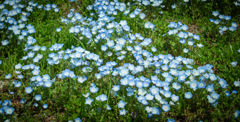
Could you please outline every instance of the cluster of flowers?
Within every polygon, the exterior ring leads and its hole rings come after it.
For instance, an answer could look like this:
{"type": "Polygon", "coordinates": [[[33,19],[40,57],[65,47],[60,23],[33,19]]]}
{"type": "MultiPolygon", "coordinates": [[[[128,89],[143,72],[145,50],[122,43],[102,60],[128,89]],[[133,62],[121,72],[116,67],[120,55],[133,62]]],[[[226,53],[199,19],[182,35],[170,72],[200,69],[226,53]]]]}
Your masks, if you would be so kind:
{"type": "MultiPolygon", "coordinates": [[[[110,57],[114,52],[118,57],[118,62],[113,61],[107,62],[106,65],[102,65],[103,61],[98,54],[95,54],[88,51],[81,47],[76,47],[72,46],[72,49],[58,51],[64,46],[61,44],[54,44],[48,51],[57,51],[59,53],[50,53],[47,60],[49,65],[59,64],[62,58],[65,60],[69,59],[73,66],[72,69],[81,65],[87,65],[81,70],[86,74],[92,71],[89,61],[92,61],[96,63],[100,72],[95,74],[95,78],[99,79],[107,75],[114,77],[120,76],[119,84],[114,84],[112,88],[112,95],[116,96],[118,91],[125,90],[120,88],[127,86],[127,96],[131,96],[137,93],[136,97],[139,103],[144,105],[149,117],[161,114],[161,109],[155,106],[150,106],[149,102],[151,102],[155,99],[162,104],[162,110],[167,113],[170,109],[170,105],[179,104],[179,96],[178,96],[170,91],[170,83],[177,91],[181,89],[182,83],[189,84],[190,88],[194,90],[199,89],[205,89],[211,94],[207,96],[208,101],[213,106],[217,106],[220,95],[214,91],[214,84],[206,83],[207,80],[215,81],[218,80],[218,82],[222,88],[227,88],[227,82],[214,74],[212,68],[213,66],[209,64],[195,69],[191,66],[195,63],[192,59],[184,58],[180,56],[176,57],[169,55],[153,55],[150,51],[144,50],[145,46],[149,46],[152,41],[150,38],[145,38],[138,33],[132,34],[126,20],[121,20],[118,24],[111,15],[115,15],[119,11],[124,13],[127,15],[124,11],[128,11],[127,6],[123,3],[121,3],[116,0],[113,2],[109,2],[105,0],[98,0],[92,5],[88,6],[89,10],[93,9],[97,11],[99,17],[97,21],[95,21],[88,17],[83,18],[80,14],[76,13],[75,14],[73,9],[68,16],[72,20],[69,22],[80,24],[69,30],[69,32],[81,35],[87,37],[90,43],[93,39],[96,44],[100,41],[106,42],[106,44],[101,46],[101,50],[110,57]],[[121,66],[114,68],[117,64],[125,58],[128,51],[138,64],[137,66],[130,63],[125,63],[121,66]],[[151,67],[156,67],[155,75],[149,76],[152,78],[147,78],[144,76],[137,76],[151,67]],[[120,34],[114,39],[110,41],[111,34],[116,32],[120,34]],[[143,42],[136,42],[137,38],[143,42]],[[186,66],[188,70],[183,70],[184,66],[186,66]],[[137,89],[133,89],[134,85],[137,89]],[[166,98],[171,98],[170,100],[166,98]]],[[[29,78],[32,81],[31,86],[25,87],[25,93],[30,94],[35,90],[31,87],[50,87],[55,80],[50,80],[50,76],[47,74],[40,76],[40,67],[33,64],[25,65],[17,64],[15,67],[20,74],[22,70],[32,69],[33,77],[29,78]]],[[[46,47],[34,46],[32,45],[37,41],[33,37],[27,36],[28,41],[24,51],[32,50],[21,60],[33,58],[33,63],[35,54],[39,49],[47,51],[46,47]]],[[[76,76],[72,70],[64,69],[61,74],[57,74],[58,78],[63,79],[67,77],[70,78],[77,78],[78,82],[82,83],[87,80],[87,76],[76,76]]],[[[178,24],[173,22],[168,26],[175,29],[175,34],[180,30],[187,30],[188,27],[179,22],[178,24]]],[[[195,40],[200,40],[200,36],[185,32],[181,32],[177,35],[182,39],[192,36],[195,40]]],[[[124,108],[128,103],[121,100],[118,103],[120,115],[125,115],[128,111],[124,108]]],[[[95,100],[104,102],[108,100],[107,95],[101,94],[96,97],[95,100]]],[[[88,93],[83,95],[86,99],[85,104],[91,105],[94,99],[90,98],[88,93]]],[[[97,93],[99,89],[93,82],[90,88],[91,93],[97,93]]],[[[193,95],[188,90],[184,94],[186,99],[191,99],[193,95]]],[[[38,101],[42,99],[41,94],[35,95],[35,100],[38,101]]],[[[21,82],[14,83],[15,87],[21,87],[21,82]]],[[[67,24],[70,20],[62,18],[62,22],[67,24]]],[[[39,60],[44,56],[40,54],[35,57],[39,60]]],[[[5,76],[6,80],[11,78],[11,74],[5,76]]],[[[139,9],[132,14],[141,14],[139,9]]],[[[106,104],[107,110],[111,110],[111,106],[106,104]]],[[[152,46],[151,51],[156,52],[156,48],[152,46]]],[[[239,86],[239,82],[235,82],[234,86],[239,86]]],[[[44,104],[43,108],[48,108],[48,104],[44,104]]],[[[49,10],[49,5],[47,5],[45,11],[49,10]]],[[[10,110],[9,114],[13,113],[14,109],[10,110]]],[[[25,102],[25,100],[20,100],[21,104],[25,102]]],[[[78,117],[75,121],[82,121],[78,117]]],[[[60,27],[56,31],[61,32],[60,27]]],[[[143,4],[148,4],[145,0],[143,4]]],[[[193,45],[193,41],[188,45],[193,45]]],[[[35,26],[30,25],[31,29],[35,26]]],[[[34,105],[39,106],[36,102],[34,105]]],[[[6,113],[9,109],[4,110],[6,113]]],[[[136,17],[132,15],[131,18],[136,17]]]]}
{"type": "Polygon", "coordinates": [[[240,6],[240,0],[238,0],[234,2],[235,6],[240,6]]]}
{"type": "MultiPolygon", "coordinates": [[[[177,23],[173,22],[169,22],[171,23],[166,27],[173,28],[175,29],[169,30],[167,34],[169,35],[178,34],[179,39],[180,38],[179,42],[182,44],[185,44],[186,42],[185,38],[186,39],[188,40],[188,45],[191,46],[195,47],[198,46],[200,48],[204,46],[205,45],[203,45],[200,43],[196,45],[194,45],[195,41],[193,40],[198,40],[198,41],[200,40],[200,36],[192,33],[190,32],[183,32],[188,30],[188,26],[187,25],[183,25],[180,21],[177,23]],[[180,32],[177,31],[181,30],[180,31],[180,32]],[[182,30],[184,31],[181,31],[182,30]]],[[[185,48],[183,50],[184,53],[188,53],[189,51],[189,49],[185,48]]],[[[161,35],[163,36],[167,35],[165,34],[161,35]]]]}
{"type": "MultiPolygon", "coordinates": [[[[220,20],[226,20],[227,21],[231,19],[231,16],[224,15],[220,15],[218,11],[214,11],[213,10],[212,15],[216,17],[218,16],[220,18],[215,20],[211,18],[210,17],[209,21],[214,23],[215,24],[219,25],[218,24],[222,21],[220,20]]],[[[224,32],[228,30],[232,31],[232,32],[236,30],[237,26],[238,26],[236,22],[232,22],[230,27],[223,26],[225,27],[219,26],[220,31],[219,29],[219,32],[222,36],[224,32]]],[[[224,23],[226,22],[221,22],[224,23]]]]}

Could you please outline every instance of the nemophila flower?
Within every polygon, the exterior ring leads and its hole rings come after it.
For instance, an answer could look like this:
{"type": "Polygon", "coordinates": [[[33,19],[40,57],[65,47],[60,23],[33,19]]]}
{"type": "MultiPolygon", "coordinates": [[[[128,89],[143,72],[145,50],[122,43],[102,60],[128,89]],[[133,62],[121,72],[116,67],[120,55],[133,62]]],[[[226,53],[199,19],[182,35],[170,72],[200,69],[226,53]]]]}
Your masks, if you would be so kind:
{"type": "Polygon", "coordinates": [[[192,93],[191,92],[187,92],[183,95],[185,95],[185,98],[190,99],[192,97],[192,93]]]}
{"type": "Polygon", "coordinates": [[[234,62],[233,62],[230,64],[234,67],[236,67],[238,62],[236,61],[234,62]]]}
{"type": "Polygon", "coordinates": [[[20,104],[24,104],[25,102],[25,100],[23,98],[21,101],[20,99],[20,104]]]}
{"type": "Polygon", "coordinates": [[[206,88],[208,92],[213,92],[214,90],[214,86],[212,84],[208,84],[206,88]]]}
{"type": "Polygon", "coordinates": [[[198,84],[198,88],[205,88],[206,84],[207,83],[201,81],[196,84],[198,84]]]}
{"type": "Polygon", "coordinates": [[[154,96],[150,93],[149,93],[145,95],[146,100],[150,100],[150,101],[154,99],[154,96]]]}
{"type": "Polygon", "coordinates": [[[163,94],[166,98],[170,98],[172,94],[170,91],[164,91],[164,94],[163,94]]]}
{"type": "Polygon", "coordinates": [[[225,95],[228,97],[232,94],[228,91],[225,91],[225,95]]]}
{"type": "Polygon", "coordinates": [[[139,16],[141,19],[144,19],[146,15],[144,13],[140,13],[139,16]]]}
{"type": "Polygon", "coordinates": [[[175,4],[174,4],[170,6],[172,7],[170,8],[174,9],[178,6],[175,4]]]}
{"type": "Polygon", "coordinates": [[[236,27],[232,27],[232,26],[228,28],[229,30],[233,32],[234,31],[236,30],[236,27]]]}
{"type": "Polygon", "coordinates": [[[154,47],[151,47],[151,49],[154,53],[155,52],[158,50],[154,47]]]}
{"type": "Polygon", "coordinates": [[[119,111],[120,115],[126,115],[127,111],[124,109],[120,110],[119,111]]]}
{"type": "Polygon", "coordinates": [[[101,101],[102,101],[102,102],[107,100],[107,96],[104,94],[102,94],[98,96],[97,95],[96,100],[101,101]]]}
{"type": "Polygon", "coordinates": [[[182,44],[186,43],[185,39],[181,39],[178,41],[182,44]]]}
{"type": "Polygon", "coordinates": [[[207,95],[208,102],[212,104],[216,102],[216,99],[213,98],[209,95],[207,95]]]}
{"type": "Polygon", "coordinates": [[[25,92],[29,94],[34,90],[29,86],[30,87],[25,87],[25,92]]]}
{"type": "Polygon", "coordinates": [[[33,75],[38,75],[40,72],[40,70],[36,69],[35,68],[32,72],[33,75]]]}
{"type": "Polygon", "coordinates": [[[196,45],[200,48],[204,46],[205,45],[202,45],[201,43],[196,45]]]}
{"type": "Polygon", "coordinates": [[[121,100],[120,100],[118,104],[118,108],[124,108],[124,107],[126,104],[126,102],[125,102],[121,100]]]}
{"type": "Polygon", "coordinates": [[[3,46],[9,45],[7,44],[10,43],[6,40],[2,41],[1,42],[3,46]]]}
{"type": "Polygon", "coordinates": [[[163,106],[162,104],[162,108],[164,112],[168,112],[170,110],[170,106],[168,104],[164,104],[163,106]]]}
{"type": "Polygon", "coordinates": [[[41,46],[41,50],[44,51],[47,49],[44,45],[42,48],[41,46]]]}
{"type": "Polygon", "coordinates": [[[189,49],[184,48],[183,51],[184,53],[188,53],[189,51],[189,49]]]}
{"type": "Polygon", "coordinates": [[[146,6],[150,4],[151,3],[147,0],[143,0],[142,3],[145,7],[146,6]]]}
{"type": "Polygon", "coordinates": [[[224,16],[225,21],[226,20],[230,20],[231,18],[231,16],[224,16]]]}
{"type": "Polygon", "coordinates": [[[12,115],[15,109],[12,107],[7,107],[5,110],[6,115],[12,115]]]}
{"type": "Polygon", "coordinates": [[[198,86],[198,82],[195,80],[194,80],[190,82],[190,88],[193,88],[191,89],[196,90],[198,86]]]}
{"type": "Polygon", "coordinates": [[[238,26],[236,22],[232,22],[231,25],[231,26],[237,28],[235,27],[239,27],[238,26]]]}
{"type": "Polygon", "coordinates": [[[224,17],[226,16],[222,15],[217,16],[220,18],[218,19],[224,19],[224,17]]]}
{"type": "Polygon", "coordinates": [[[82,121],[79,117],[75,119],[74,122],[82,122],[82,121]]]}
{"type": "Polygon", "coordinates": [[[48,104],[43,104],[43,108],[45,109],[48,108],[48,104]]]}
{"type": "Polygon", "coordinates": [[[120,89],[120,85],[113,85],[113,86],[112,90],[115,91],[119,91],[120,89]]]}
{"type": "Polygon", "coordinates": [[[175,81],[172,85],[172,87],[178,91],[181,87],[181,84],[180,84],[176,82],[175,81]]]}
{"type": "Polygon", "coordinates": [[[10,79],[12,75],[10,74],[9,74],[5,75],[6,80],[7,79],[10,79]]]}
{"type": "Polygon", "coordinates": [[[90,88],[90,92],[93,93],[94,93],[98,92],[99,88],[95,86],[91,87],[90,88]]]}
{"type": "Polygon", "coordinates": [[[177,102],[179,100],[179,96],[178,96],[174,94],[171,95],[171,100],[175,102],[177,102]]]}
{"type": "Polygon", "coordinates": [[[240,81],[234,81],[234,83],[232,83],[236,86],[234,87],[239,87],[240,85],[240,81]]]}
{"type": "Polygon", "coordinates": [[[237,94],[239,92],[236,90],[232,90],[233,95],[234,94],[237,94]]]}
{"type": "Polygon", "coordinates": [[[152,114],[156,115],[160,115],[161,111],[159,108],[153,107],[152,108],[152,112],[151,110],[152,114]]]}
{"type": "Polygon", "coordinates": [[[61,28],[56,28],[56,31],[59,32],[61,31],[61,28]]]}
{"type": "Polygon", "coordinates": [[[218,17],[219,13],[218,11],[214,11],[213,10],[212,15],[216,17],[217,15],[218,17]]]}
{"type": "MultiPolygon", "coordinates": [[[[175,120],[173,119],[168,119],[168,121],[166,122],[175,122],[175,120]]],[[[189,1],[190,0],[188,0],[188,1],[189,1]]]]}
{"type": "Polygon", "coordinates": [[[129,17],[131,18],[135,18],[137,16],[133,13],[130,13],[129,17]]]}
{"type": "Polygon", "coordinates": [[[218,19],[216,20],[214,20],[214,24],[218,24],[217,25],[222,21],[218,19]]]}
{"type": "Polygon", "coordinates": [[[22,82],[18,82],[14,84],[15,86],[13,87],[20,87],[22,84],[22,82]]]}
{"type": "Polygon", "coordinates": [[[215,92],[212,92],[210,95],[211,97],[217,100],[218,98],[219,100],[220,95],[215,92]]]}
{"type": "Polygon", "coordinates": [[[49,80],[45,82],[44,83],[44,87],[48,87],[48,88],[52,86],[52,82],[49,80]]]}
{"type": "Polygon", "coordinates": [[[235,112],[233,113],[235,120],[238,116],[239,118],[240,112],[239,110],[235,110],[235,112]]]}
{"type": "Polygon", "coordinates": [[[87,97],[85,103],[86,104],[91,105],[91,104],[93,101],[94,100],[89,97],[87,97]]]}
{"type": "Polygon", "coordinates": [[[187,38],[188,37],[188,33],[184,32],[179,32],[178,35],[179,38],[187,38]]]}
{"type": "Polygon", "coordinates": [[[40,94],[37,95],[36,94],[34,99],[37,101],[41,100],[42,98],[40,94]]]}
{"type": "Polygon", "coordinates": [[[112,110],[112,108],[107,104],[105,105],[107,106],[106,109],[108,110],[112,110]]]}
{"type": "Polygon", "coordinates": [[[25,77],[22,75],[18,75],[17,78],[22,79],[25,77]]]}
{"type": "Polygon", "coordinates": [[[37,107],[38,107],[38,103],[34,103],[34,106],[37,107]]]}

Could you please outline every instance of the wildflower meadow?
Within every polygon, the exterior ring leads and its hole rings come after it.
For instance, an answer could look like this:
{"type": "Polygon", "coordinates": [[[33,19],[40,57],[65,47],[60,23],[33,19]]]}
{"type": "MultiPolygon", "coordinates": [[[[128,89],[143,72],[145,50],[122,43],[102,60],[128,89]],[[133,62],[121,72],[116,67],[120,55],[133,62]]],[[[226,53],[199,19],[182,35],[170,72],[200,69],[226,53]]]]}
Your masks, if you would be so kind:
{"type": "Polygon", "coordinates": [[[150,122],[154,121],[161,122],[206,122],[213,121],[240,122],[240,79],[240,64],[240,0],[1,0],[0,5],[0,122],[125,122],[150,122]]]}

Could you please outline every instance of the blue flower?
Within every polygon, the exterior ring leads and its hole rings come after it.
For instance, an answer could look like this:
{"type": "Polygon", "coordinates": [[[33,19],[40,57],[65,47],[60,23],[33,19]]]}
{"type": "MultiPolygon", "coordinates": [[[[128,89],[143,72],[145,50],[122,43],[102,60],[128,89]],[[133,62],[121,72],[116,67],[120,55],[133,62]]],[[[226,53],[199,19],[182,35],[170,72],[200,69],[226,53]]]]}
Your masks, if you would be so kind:
{"type": "Polygon", "coordinates": [[[128,112],[124,109],[120,110],[119,111],[120,115],[124,115],[128,112]]]}
{"type": "Polygon", "coordinates": [[[102,94],[98,96],[97,95],[96,100],[101,101],[102,101],[102,102],[107,100],[107,96],[104,94],[102,94]]]}
{"type": "Polygon", "coordinates": [[[35,100],[38,101],[42,99],[41,95],[39,94],[37,95],[35,95],[35,100]]]}
{"type": "Polygon", "coordinates": [[[175,4],[174,4],[170,6],[172,7],[170,8],[174,9],[178,6],[175,4]]]}
{"type": "Polygon", "coordinates": [[[61,31],[61,28],[56,28],[56,31],[59,32],[61,31]]]}
{"type": "Polygon", "coordinates": [[[174,101],[175,102],[179,100],[179,96],[178,96],[174,94],[173,93],[171,97],[172,101],[174,101]]]}
{"type": "Polygon", "coordinates": [[[198,82],[195,80],[194,80],[190,82],[190,88],[193,88],[191,89],[196,90],[198,86],[198,82]]]}
{"type": "Polygon", "coordinates": [[[93,87],[90,87],[90,92],[93,93],[97,93],[99,89],[99,88],[95,86],[91,86],[93,87]]]}
{"type": "Polygon", "coordinates": [[[12,107],[8,107],[5,109],[6,115],[12,115],[15,109],[12,107]]]}
{"type": "Polygon", "coordinates": [[[48,87],[48,88],[52,86],[52,81],[48,80],[49,81],[44,82],[44,87],[48,87]]]}
{"type": "Polygon", "coordinates": [[[10,79],[12,75],[10,74],[9,74],[5,75],[6,80],[7,79],[10,79]]]}
{"type": "Polygon", "coordinates": [[[211,96],[207,95],[207,98],[210,104],[211,103],[212,104],[216,102],[216,99],[212,98],[211,96]]]}
{"type": "Polygon", "coordinates": [[[170,106],[167,104],[166,104],[162,105],[162,107],[163,111],[168,112],[170,110],[170,106]]]}
{"type": "Polygon", "coordinates": [[[220,95],[215,92],[212,92],[210,95],[211,97],[217,100],[218,98],[219,100],[220,95]]]}
{"type": "Polygon", "coordinates": [[[228,97],[232,94],[228,91],[225,91],[225,95],[228,97]]]}
{"type": "Polygon", "coordinates": [[[146,6],[150,4],[151,3],[147,0],[143,0],[142,3],[145,7],[146,6]]]}
{"type": "Polygon", "coordinates": [[[30,87],[25,87],[25,92],[29,94],[34,90],[29,86],[30,87]]]}
{"type": "Polygon", "coordinates": [[[214,11],[213,10],[212,15],[216,17],[217,15],[218,17],[219,13],[218,11],[214,11]]]}
{"type": "Polygon", "coordinates": [[[234,83],[233,83],[235,87],[239,87],[240,85],[240,81],[234,81],[234,83]]]}
{"type": "Polygon", "coordinates": [[[75,122],[81,122],[83,121],[79,118],[77,118],[76,117],[75,122]]]}
{"type": "Polygon", "coordinates": [[[87,97],[85,103],[86,104],[91,105],[91,104],[93,101],[94,100],[89,97],[87,97]]]}
{"type": "Polygon", "coordinates": [[[121,100],[120,100],[118,104],[118,108],[124,108],[124,107],[126,104],[126,102],[125,102],[121,100]]]}
{"type": "Polygon", "coordinates": [[[119,91],[120,89],[120,85],[113,85],[113,86],[112,90],[115,91],[119,91]]]}
{"type": "Polygon", "coordinates": [[[139,17],[142,19],[144,19],[146,15],[143,13],[141,13],[140,15],[139,13],[139,17]]]}
{"type": "Polygon", "coordinates": [[[25,102],[25,100],[23,98],[21,101],[20,99],[20,104],[24,104],[25,102]]]}
{"type": "Polygon", "coordinates": [[[198,83],[198,88],[205,88],[206,84],[207,83],[201,81],[199,82],[198,83]]]}
{"type": "Polygon", "coordinates": [[[168,121],[166,122],[175,122],[175,120],[173,119],[168,119],[168,121]]]}
{"type": "Polygon", "coordinates": [[[212,85],[208,85],[206,88],[208,92],[213,92],[214,88],[214,86],[212,85]]]}
{"type": "Polygon", "coordinates": [[[37,107],[38,107],[38,103],[34,103],[34,106],[37,107]]]}
{"type": "Polygon", "coordinates": [[[192,93],[191,92],[187,92],[183,95],[185,95],[185,98],[190,99],[192,97],[192,93]]]}
{"type": "Polygon", "coordinates": [[[43,107],[44,109],[48,108],[48,104],[44,104],[43,107]]]}
{"type": "Polygon", "coordinates": [[[161,111],[159,108],[153,107],[152,108],[152,114],[156,115],[160,115],[161,111]]]}
{"type": "Polygon", "coordinates": [[[105,45],[102,45],[101,48],[102,51],[105,51],[109,48],[105,45]]]}
{"type": "Polygon", "coordinates": [[[237,94],[239,92],[236,90],[232,90],[233,95],[234,94],[237,94]]]}
{"type": "Polygon", "coordinates": [[[235,112],[233,113],[235,120],[238,116],[239,118],[240,112],[239,110],[235,110],[235,112]]]}
{"type": "Polygon", "coordinates": [[[113,110],[112,109],[107,103],[107,108],[105,109],[109,110],[113,110]]]}

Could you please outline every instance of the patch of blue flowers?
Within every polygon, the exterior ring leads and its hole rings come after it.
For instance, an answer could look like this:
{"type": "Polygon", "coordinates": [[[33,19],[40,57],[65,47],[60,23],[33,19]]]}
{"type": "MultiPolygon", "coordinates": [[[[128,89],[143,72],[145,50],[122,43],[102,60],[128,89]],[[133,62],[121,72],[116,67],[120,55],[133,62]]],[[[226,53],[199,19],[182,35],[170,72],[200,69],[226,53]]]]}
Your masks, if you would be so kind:
{"type": "MultiPolygon", "coordinates": [[[[108,57],[113,57],[117,56],[116,60],[107,62],[103,64],[105,58],[98,54],[93,53],[81,47],[72,46],[71,49],[63,50],[64,44],[57,43],[53,45],[48,49],[44,46],[36,45],[37,40],[30,35],[37,31],[32,24],[25,25],[27,18],[35,8],[42,9],[42,5],[37,6],[37,3],[29,2],[28,5],[19,5],[20,0],[11,1],[7,0],[0,6],[1,11],[0,24],[0,29],[5,28],[9,23],[8,31],[19,37],[19,40],[23,40],[27,43],[24,50],[29,53],[20,60],[28,60],[33,63],[26,65],[19,64],[15,65],[15,72],[20,80],[24,77],[21,73],[26,70],[31,70],[32,77],[30,77],[31,84],[25,87],[25,94],[32,94],[37,87],[50,88],[56,79],[64,79],[66,78],[75,79],[82,84],[92,78],[98,80],[108,76],[117,81],[113,85],[111,89],[111,95],[115,97],[117,96],[122,97],[119,92],[127,90],[127,97],[134,96],[139,103],[143,104],[149,117],[156,115],[160,115],[161,112],[167,112],[171,110],[171,107],[179,103],[180,96],[171,92],[170,87],[178,91],[185,85],[195,91],[198,89],[206,89],[208,92],[207,98],[209,103],[213,106],[217,106],[220,93],[215,92],[213,83],[207,83],[208,80],[215,81],[223,88],[226,88],[230,85],[224,80],[214,74],[212,69],[213,67],[210,63],[195,69],[193,68],[194,60],[180,56],[174,57],[171,55],[166,55],[160,54],[154,56],[152,52],[158,51],[155,47],[151,47],[151,51],[146,50],[146,46],[151,46],[152,38],[144,37],[138,33],[131,33],[131,29],[126,20],[115,20],[115,15],[123,13],[126,17],[128,14],[130,18],[135,18],[138,14],[141,19],[145,19],[145,14],[141,13],[141,9],[137,9],[130,13],[130,7],[124,3],[121,3],[116,0],[113,3],[106,0],[97,0],[94,4],[87,7],[88,10],[96,10],[91,15],[97,14],[97,21],[92,18],[83,17],[80,13],[75,13],[73,8],[65,19],[61,17],[61,22],[66,24],[71,23],[75,25],[69,29],[69,32],[81,40],[86,37],[88,44],[97,45],[101,47],[101,52],[108,57]],[[69,61],[72,69],[65,69],[58,74],[51,80],[50,74],[39,75],[41,71],[40,66],[34,65],[43,59],[43,54],[38,53],[41,50],[48,54],[46,61],[51,66],[60,64],[62,60],[69,61]],[[83,66],[82,71],[85,75],[75,74],[73,70],[78,67],[83,66]],[[156,69],[151,76],[146,76],[143,72],[148,71],[151,67],[156,69]],[[161,108],[152,104],[148,104],[154,100],[161,104],[161,108]],[[86,75],[94,72],[93,67],[97,67],[99,72],[92,75],[86,75]],[[16,14],[22,14],[19,20],[13,19],[16,14]],[[5,5],[11,5],[13,10],[4,9],[5,5]],[[131,56],[131,62],[123,63],[124,60],[128,60],[131,56]],[[21,11],[21,8],[26,8],[27,12],[21,11]],[[104,45],[99,45],[101,41],[104,45]],[[6,15],[11,17],[5,18],[6,15]],[[142,42],[137,42],[138,39],[142,42]],[[118,75],[121,78],[117,79],[118,75]]],[[[173,29],[168,31],[168,35],[178,34],[180,44],[185,44],[188,38],[188,46],[193,46],[204,47],[200,44],[194,45],[195,41],[200,41],[200,36],[187,32],[188,26],[181,23],[170,22],[168,27],[173,29]]],[[[11,100],[0,101],[1,106],[0,111],[1,114],[12,115],[14,111],[11,100]]],[[[85,105],[91,105],[95,100],[103,102],[108,100],[108,96],[104,94],[99,95],[94,98],[89,97],[89,93],[82,94],[85,98],[85,105]]],[[[128,111],[124,109],[128,104],[125,99],[121,99],[117,104],[120,115],[125,115],[128,111]]],[[[144,0],[140,3],[144,5],[161,6],[162,1],[149,0],[144,0]]],[[[233,22],[231,27],[220,27],[220,34],[227,30],[233,31],[236,30],[237,25],[233,22]]],[[[89,91],[92,94],[98,93],[100,87],[91,82],[89,91]]],[[[45,11],[50,11],[52,8],[56,12],[60,11],[55,4],[47,4],[44,8],[45,11]]],[[[221,19],[230,20],[230,16],[221,15],[215,10],[212,15],[217,16],[221,19]]],[[[34,96],[35,101],[34,106],[38,107],[38,102],[43,99],[39,93],[34,96]]],[[[183,94],[186,99],[191,99],[193,96],[193,92],[187,91],[183,94]]],[[[143,27],[152,29],[157,28],[154,24],[147,22],[143,27]]],[[[15,80],[12,85],[17,88],[22,86],[22,82],[15,80]]],[[[111,110],[114,105],[104,104],[107,106],[107,110],[111,110]]],[[[240,81],[235,81],[234,84],[236,87],[240,87],[240,81]]],[[[240,112],[237,110],[234,114],[235,119],[239,116],[240,112]]],[[[2,46],[6,46],[9,42],[3,39],[2,46]]],[[[13,75],[7,74],[4,79],[11,79],[13,75]]],[[[210,19],[210,21],[219,24],[221,20],[216,20],[210,19]]],[[[48,107],[48,103],[41,106],[46,110],[48,107]]],[[[81,118],[76,118],[74,122],[81,121],[81,118]]],[[[62,28],[56,28],[56,32],[60,32],[62,28]]],[[[186,53],[190,50],[185,48],[183,51],[186,53]]],[[[230,92],[226,91],[226,96],[230,96],[230,92]]],[[[24,98],[20,102],[21,104],[25,103],[24,98]]],[[[176,5],[171,5],[172,9],[176,8],[176,5]]],[[[235,89],[232,93],[236,94],[238,93],[235,89]]],[[[236,62],[231,64],[236,67],[236,62]]],[[[73,3],[76,0],[68,0],[73,3]]],[[[174,119],[170,119],[167,121],[174,121],[174,119]]]]}

